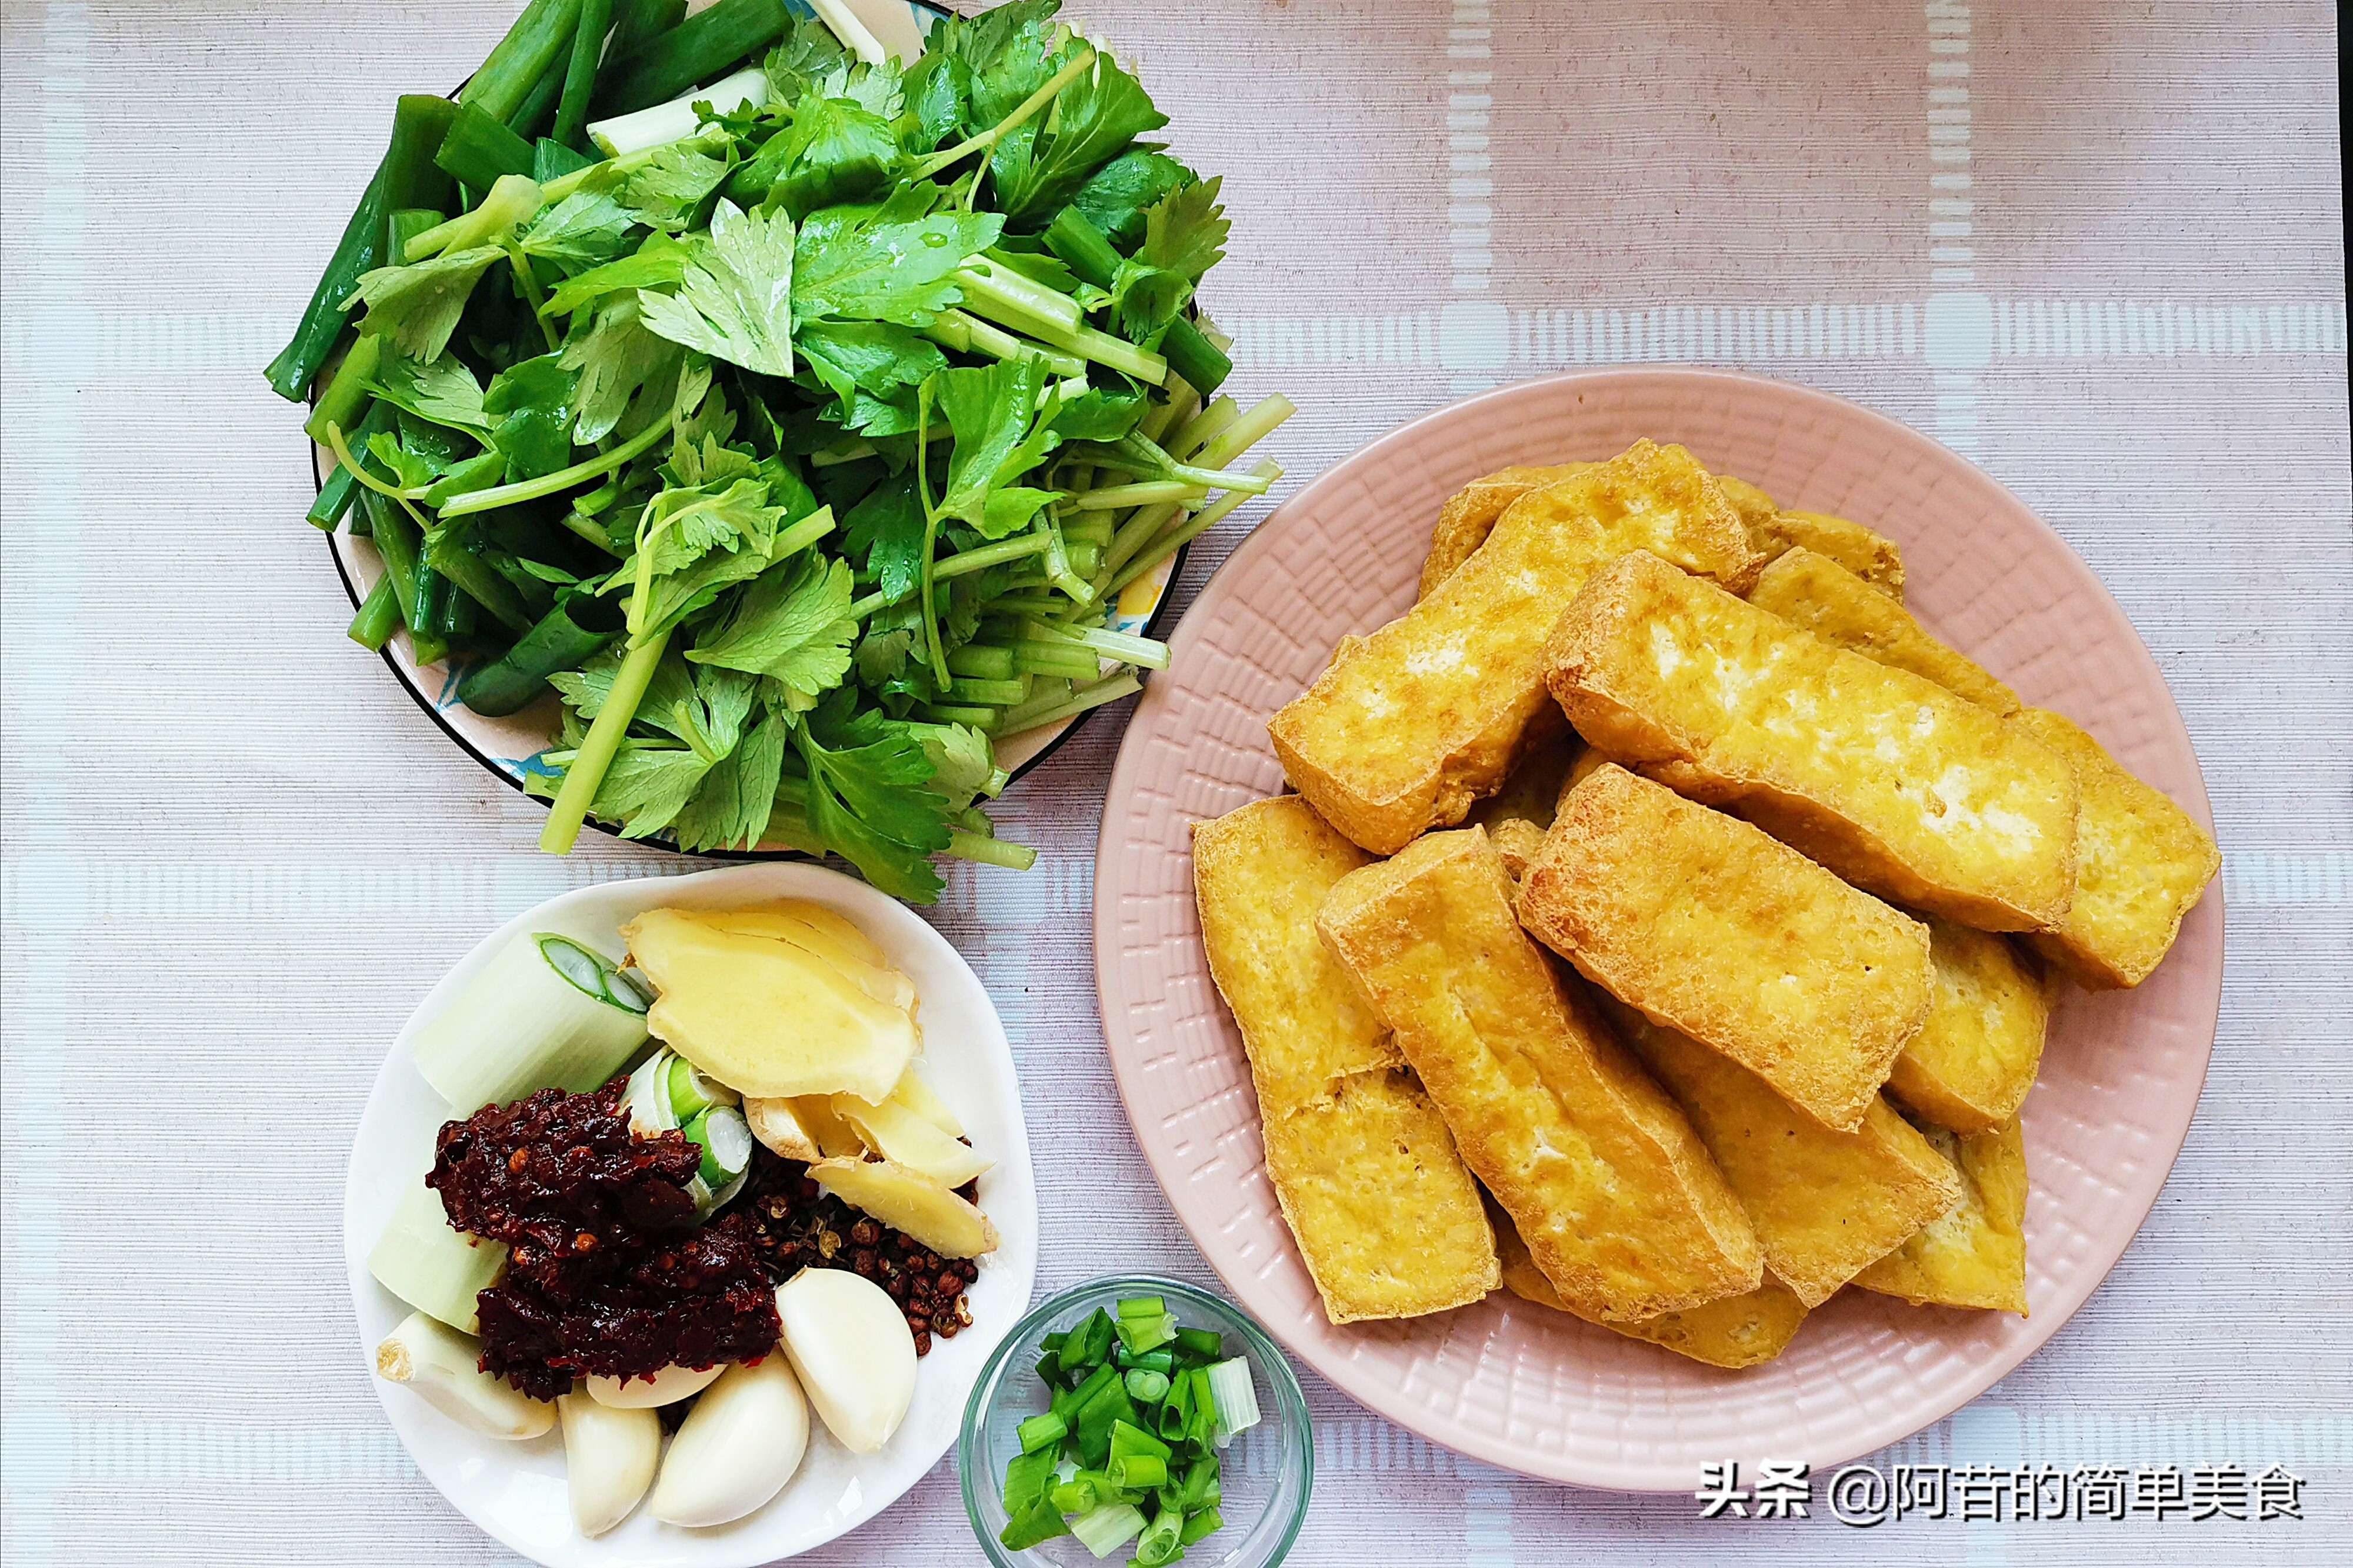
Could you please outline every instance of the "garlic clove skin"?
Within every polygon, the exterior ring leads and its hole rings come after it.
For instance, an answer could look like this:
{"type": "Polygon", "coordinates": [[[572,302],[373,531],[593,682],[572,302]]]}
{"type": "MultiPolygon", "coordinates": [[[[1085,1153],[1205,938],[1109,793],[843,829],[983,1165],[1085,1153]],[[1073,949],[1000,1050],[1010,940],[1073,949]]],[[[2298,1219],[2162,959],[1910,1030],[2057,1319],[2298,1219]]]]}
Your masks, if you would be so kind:
{"type": "Polygon", "coordinates": [[[809,1399],[829,1432],[850,1452],[877,1453],[897,1431],[910,1406],[916,1379],[917,1358],[912,1333],[899,1308],[879,1285],[844,1269],[807,1268],[776,1290],[784,1351],[809,1399]]]}
{"type": "Polygon", "coordinates": [[[420,1311],[404,1320],[375,1351],[377,1375],[412,1389],[445,1415],[473,1431],[501,1440],[522,1441],[544,1435],[554,1424],[556,1414],[554,1404],[528,1397],[501,1379],[480,1370],[480,1342],[420,1311]]]}
{"type": "Polygon", "coordinates": [[[672,1365],[660,1370],[649,1379],[641,1376],[626,1379],[592,1375],[584,1380],[586,1392],[600,1404],[615,1409],[657,1408],[686,1399],[712,1385],[727,1368],[724,1363],[699,1370],[672,1365]]]}
{"type": "Polygon", "coordinates": [[[725,1524],[746,1516],[768,1503],[792,1478],[805,1455],[809,1433],[809,1411],[800,1385],[783,1355],[773,1352],[755,1364],[729,1366],[702,1395],[672,1438],[647,1510],[652,1517],[669,1524],[699,1528],[725,1524]]]}
{"type": "Polygon", "coordinates": [[[556,1403],[566,1454],[568,1495],[575,1526],[584,1537],[597,1537],[619,1523],[631,1512],[654,1479],[659,1458],[662,1434],[660,1420],[651,1408],[618,1409],[601,1404],[585,1394],[576,1392],[560,1396],[556,1403]]]}

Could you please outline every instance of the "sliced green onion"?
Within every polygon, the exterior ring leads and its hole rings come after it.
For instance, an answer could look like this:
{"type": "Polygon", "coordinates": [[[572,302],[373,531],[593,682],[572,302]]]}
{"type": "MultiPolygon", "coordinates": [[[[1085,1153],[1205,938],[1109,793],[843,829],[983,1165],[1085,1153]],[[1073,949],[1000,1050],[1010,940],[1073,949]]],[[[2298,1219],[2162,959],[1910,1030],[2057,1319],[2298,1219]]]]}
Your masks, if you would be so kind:
{"type": "Polygon", "coordinates": [[[1164,1568],[1182,1552],[1181,1533],[1185,1521],[1180,1513],[1162,1510],[1138,1538],[1133,1562],[1140,1568],[1164,1568]]]}
{"type": "Polygon", "coordinates": [[[1258,1424],[1261,1417],[1247,1358],[1235,1357],[1206,1368],[1211,1401],[1216,1412],[1219,1447],[1223,1447],[1232,1437],[1258,1424]]]}
{"type": "Polygon", "coordinates": [[[1157,1317],[1121,1318],[1118,1326],[1120,1337],[1131,1351],[1146,1352],[1173,1342],[1176,1330],[1175,1317],[1164,1310],[1157,1317]]]}
{"type": "Polygon", "coordinates": [[[1179,1533],[1180,1543],[1185,1546],[1190,1546],[1223,1526],[1224,1520],[1216,1507],[1208,1507],[1186,1518],[1179,1533]]]}
{"type": "Polygon", "coordinates": [[[1070,1521],[1068,1530],[1099,1560],[1107,1557],[1145,1531],[1146,1520],[1134,1505],[1122,1503],[1104,1505],[1070,1521]]]}
{"type": "Polygon", "coordinates": [[[1111,1461],[1109,1474],[1114,1484],[1125,1489],[1150,1490],[1165,1485],[1168,1478],[1166,1462],[1164,1458],[1147,1454],[1115,1455],[1111,1461]]]}
{"type": "Polygon", "coordinates": [[[1157,1318],[1166,1314],[1167,1310],[1164,1299],[1156,1296],[1124,1299],[1116,1303],[1116,1316],[1120,1319],[1157,1318]]]}
{"type": "Polygon", "coordinates": [[[1159,1403],[1166,1398],[1170,1387],[1170,1379],[1166,1373],[1146,1368],[1135,1368],[1125,1373],[1124,1384],[1131,1398],[1148,1404],[1159,1403]]]}
{"type": "Polygon", "coordinates": [[[1186,1328],[1180,1328],[1177,1331],[1176,1342],[1179,1352],[1214,1362],[1224,1358],[1224,1337],[1215,1331],[1186,1328]]]}
{"type": "Polygon", "coordinates": [[[1017,1436],[1024,1454],[1033,1453],[1058,1446],[1070,1430],[1064,1418],[1050,1412],[1025,1419],[1017,1427],[1017,1436]]]}

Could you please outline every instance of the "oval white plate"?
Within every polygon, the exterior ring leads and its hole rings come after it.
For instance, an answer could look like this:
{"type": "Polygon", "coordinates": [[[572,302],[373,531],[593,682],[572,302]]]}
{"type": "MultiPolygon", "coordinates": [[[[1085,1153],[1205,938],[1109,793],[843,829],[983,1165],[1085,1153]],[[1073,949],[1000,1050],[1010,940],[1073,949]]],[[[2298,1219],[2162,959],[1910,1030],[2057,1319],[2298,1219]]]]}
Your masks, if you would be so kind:
{"type": "Polygon", "coordinates": [[[364,1366],[395,1429],[423,1473],[460,1512],[512,1549],[550,1568],[749,1568],[806,1552],[857,1527],[902,1495],[940,1460],[955,1441],[965,1402],[990,1352],[1025,1312],[1034,1286],[1039,1216],[1014,1063],[999,1018],[977,977],[945,939],[904,906],[852,878],[809,864],[764,863],[583,888],[536,906],[486,938],[432,989],[400,1032],[363,1113],[349,1168],[344,1202],[344,1249],[364,1366]],[[774,1502],[734,1524],[698,1531],[659,1524],[639,1511],[602,1538],[583,1539],[571,1523],[560,1435],[508,1444],[463,1430],[406,1390],[373,1376],[373,1349],[409,1311],[370,1276],[364,1260],[404,1187],[429,1167],[435,1131],[452,1113],[413,1068],[409,1044],[417,1027],[452,1001],[494,952],[523,931],[556,931],[619,953],[618,926],[651,907],[731,907],[784,899],[810,900],[852,919],[917,985],[927,1076],[965,1122],[975,1147],[996,1163],[980,1179],[980,1202],[1001,1235],[968,1297],[974,1325],[923,1358],[913,1403],[901,1430],[878,1456],[851,1456],[818,1426],[800,1470],[774,1502]]]}

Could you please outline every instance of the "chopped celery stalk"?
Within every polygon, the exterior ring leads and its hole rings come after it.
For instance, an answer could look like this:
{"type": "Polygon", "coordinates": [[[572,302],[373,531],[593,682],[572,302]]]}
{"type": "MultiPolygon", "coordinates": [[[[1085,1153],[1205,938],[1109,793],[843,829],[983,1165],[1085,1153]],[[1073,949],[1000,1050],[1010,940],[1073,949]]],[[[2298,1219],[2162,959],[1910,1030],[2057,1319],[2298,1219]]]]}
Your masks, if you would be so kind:
{"type": "Polygon", "coordinates": [[[990,836],[973,833],[960,829],[952,829],[950,842],[945,852],[954,858],[1018,870],[1029,870],[1035,863],[1038,852],[1034,847],[1008,842],[990,836]]]}
{"type": "Polygon", "coordinates": [[[997,733],[1012,734],[1071,718],[1140,690],[1142,683],[1131,674],[1123,673],[1076,689],[1066,700],[1046,701],[1049,685],[1041,680],[1034,689],[1031,700],[1018,708],[1006,710],[999,717],[997,733]]]}
{"type": "Polygon", "coordinates": [[[693,89],[673,100],[626,114],[591,122],[586,129],[591,139],[609,158],[681,141],[693,134],[702,123],[694,106],[704,101],[719,113],[765,107],[770,98],[770,85],[764,68],[754,64],[706,87],[693,89]]]}
{"type": "Polygon", "coordinates": [[[1218,1446],[1221,1448],[1235,1436],[1258,1424],[1261,1417],[1247,1358],[1236,1357],[1215,1364],[1207,1369],[1211,1399],[1217,1413],[1218,1446]]]}
{"type": "Polygon", "coordinates": [[[1104,1505],[1070,1521],[1069,1530],[1098,1560],[1105,1558],[1145,1531],[1145,1518],[1133,1504],[1119,1503],[1104,1505]]]}
{"type": "Polygon", "coordinates": [[[495,1280],[506,1264],[508,1250],[505,1245],[464,1235],[451,1228],[438,1194],[419,1178],[412,1183],[366,1260],[371,1274],[387,1289],[412,1307],[465,1333],[478,1331],[476,1296],[495,1280]]]}
{"type": "Polygon", "coordinates": [[[1017,1436],[1024,1453],[1032,1453],[1057,1446],[1069,1430],[1067,1422],[1060,1416],[1049,1412],[1024,1420],[1017,1427],[1017,1436]]]}
{"type": "Polygon", "coordinates": [[[452,1003],[417,1032],[410,1051],[418,1071],[459,1116],[548,1087],[586,1093],[615,1077],[644,1044],[647,1033],[642,995],[598,954],[568,938],[550,933],[525,933],[495,954],[452,1003]]]}

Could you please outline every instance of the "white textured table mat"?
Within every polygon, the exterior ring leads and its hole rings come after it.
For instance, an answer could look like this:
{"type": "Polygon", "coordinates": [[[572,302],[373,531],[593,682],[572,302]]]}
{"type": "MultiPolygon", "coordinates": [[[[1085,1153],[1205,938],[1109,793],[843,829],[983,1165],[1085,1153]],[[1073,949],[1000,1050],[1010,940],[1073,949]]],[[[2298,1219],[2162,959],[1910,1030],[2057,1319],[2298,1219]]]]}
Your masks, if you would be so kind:
{"type": "MultiPolygon", "coordinates": [[[[2353,1362],[2348,1349],[2353,1084],[2353,559],[2335,19],[2323,4],[1615,5],[1443,0],[1084,1],[1071,10],[1143,61],[1180,152],[1226,176],[1237,241],[1208,299],[1238,335],[1236,391],[1287,390],[1304,410],[1271,447],[1300,476],[1460,391],[1562,366],[1650,360],[1727,363],[1837,391],[1933,433],[2020,491],[2107,580],[2165,668],[2202,755],[2226,858],[2228,988],[2207,1098],[2166,1195],[2110,1281],[2048,1349],[1958,1415],[1881,1462],[2285,1468],[2306,1478],[2302,1522],[1967,1523],[1698,1521],[1691,1500],[1557,1490],[1454,1459],[1310,1382],[1321,1473],[1300,1564],[1792,1562],[1905,1552],[1983,1563],[2313,1563],[2353,1557],[2353,1362]]],[[[342,630],[350,608],[302,513],[311,486],[296,417],[260,381],[377,153],[394,93],[450,86],[487,51],[512,5],[1,1],[0,324],[1,1021],[2,1556],[9,1564],[496,1562],[503,1555],[422,1484],[375,1408],[342,1285],[338,1190],[359,1103],[393,1029],[441,970],[506,914],[582,880],[684,868],[593,834],[563,863],[533,853],[540,812],[459,754],[342,630]]],[[[1116,1264],[1208,1278],[1133,1149],[1103,1055],[1086,935],[1099,794],[1125,712],[1114,710],[1013,790],[999,821],[1043,852],[1029,875],[960,868],[935,918],[989,984],[1019,1053],[1040,1174],[1047,1290],[1116,1264]]],[[[976,1562],[946,1465],[907,1499],[813,1563],[976,1562]]],[[[1188,594],[1260,510],[1206,539],[1183,579],[1188,594]]]]}

